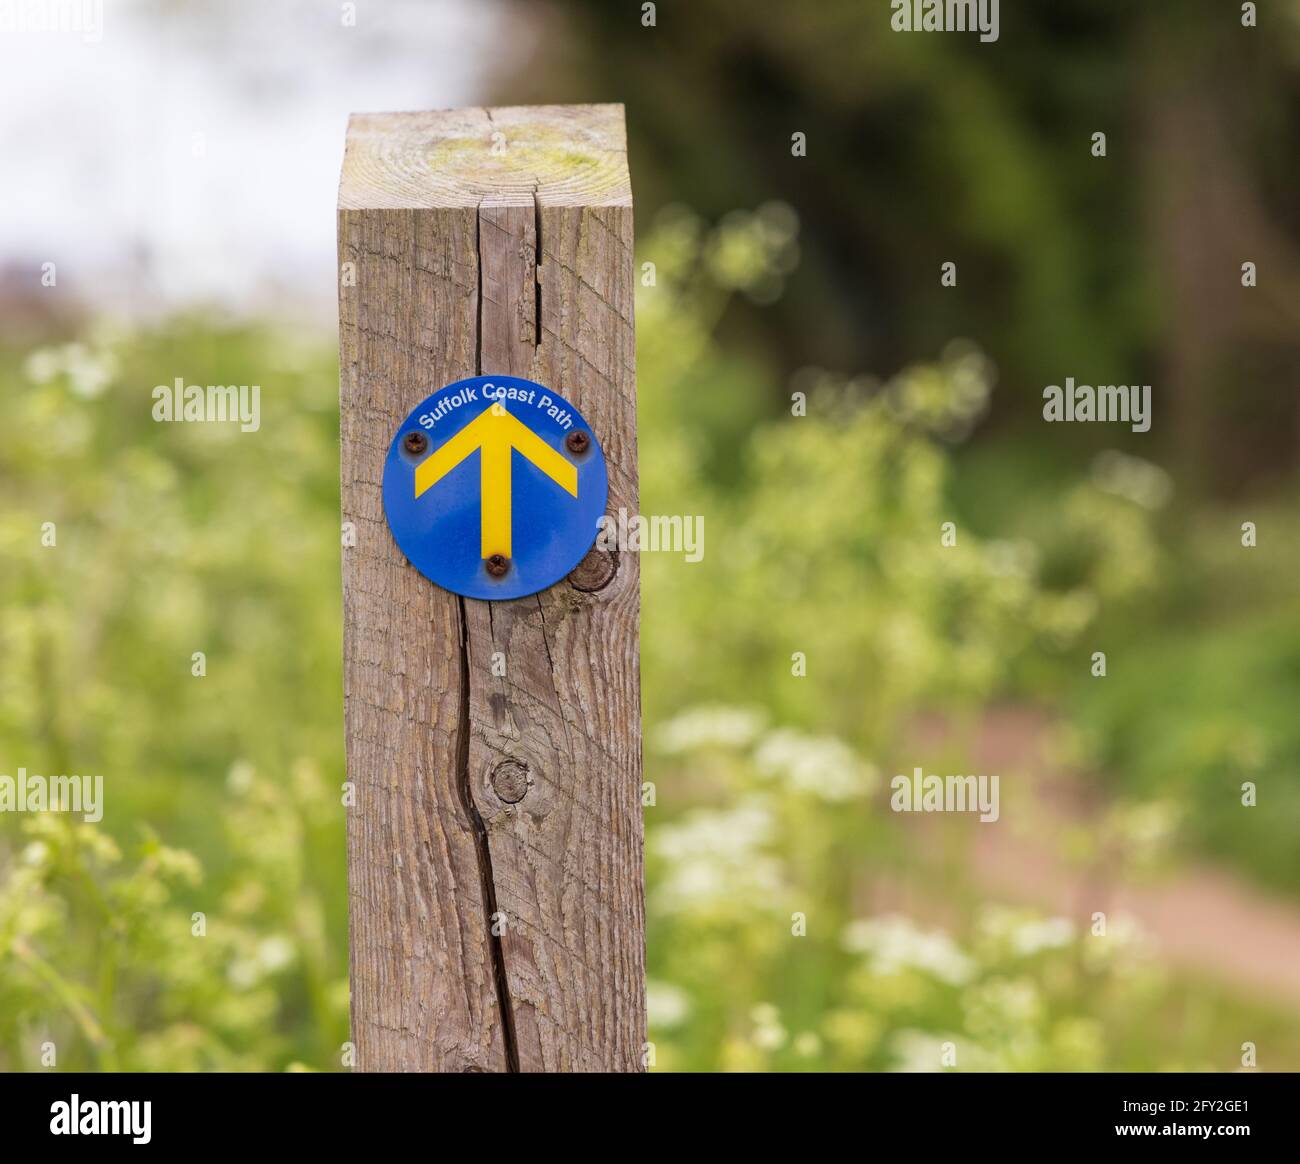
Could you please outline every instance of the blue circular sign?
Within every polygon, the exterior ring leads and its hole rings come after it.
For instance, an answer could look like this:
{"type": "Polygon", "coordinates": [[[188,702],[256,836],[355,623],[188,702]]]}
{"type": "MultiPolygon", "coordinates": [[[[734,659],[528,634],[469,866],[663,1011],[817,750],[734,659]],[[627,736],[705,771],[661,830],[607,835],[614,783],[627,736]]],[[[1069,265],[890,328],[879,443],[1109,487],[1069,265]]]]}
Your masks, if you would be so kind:
{"type": "Polygon", "coordinates": [[[608,483],[604,454],[595,435],[578,410],[553,391],[519,376],[477,376],[451,384],[426,398],[399,426],[386,458],[382,486],[384,510],[394,540],[413,566],[437,585],[463,596],[492,600],[520,598],[549,587],[573,570],[593,544],[607,503],[608,483]]]}

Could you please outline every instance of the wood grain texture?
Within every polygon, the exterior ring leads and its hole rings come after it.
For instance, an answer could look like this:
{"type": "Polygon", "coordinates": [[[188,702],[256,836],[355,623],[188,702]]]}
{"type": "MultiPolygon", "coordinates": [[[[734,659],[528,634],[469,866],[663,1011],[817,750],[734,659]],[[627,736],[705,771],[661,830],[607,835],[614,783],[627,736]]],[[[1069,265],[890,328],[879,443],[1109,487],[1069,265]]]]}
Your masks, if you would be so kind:
{"type": "Polygon", "coordinates": [[[383,457],[398,423],[429,392],[476,371],[525,375],[562,394],[582,411],[602,442],[610,471],[610,511],[637,509],[631,204],[620,106],[593,106],[356,116],[351,120],[339,202],[339,261],[355,263],[356,285],[340,291],[343,510],[357,528],[357,545],[344,551],[346,713],[349,775],[359,792],[349,820],[354,1042],[362,1070],[642,1070],[644,1037],[644,933],[638,632],[639,572],[636,556],[593,552],[569,580],[531,598],[499,603],[462,600],[433,586],[405,561],[384,524],[380,492],[383,457]]]}

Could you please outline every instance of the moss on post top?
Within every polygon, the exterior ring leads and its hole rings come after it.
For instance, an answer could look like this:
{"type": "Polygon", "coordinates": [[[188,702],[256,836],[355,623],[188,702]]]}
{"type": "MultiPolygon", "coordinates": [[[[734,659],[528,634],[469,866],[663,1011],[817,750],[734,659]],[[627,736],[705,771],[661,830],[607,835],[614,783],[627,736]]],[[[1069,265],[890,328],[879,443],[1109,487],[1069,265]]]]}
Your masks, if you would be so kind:
{"type": "Polygon", "coordinates": [[[561,206],[631,206],[631,195],[622,104],[557,106],[522,106],[423,112],[354,114],[350,117],[338,202],[339,209],[406,208],[456,208],[515,201],[561,206]]]}

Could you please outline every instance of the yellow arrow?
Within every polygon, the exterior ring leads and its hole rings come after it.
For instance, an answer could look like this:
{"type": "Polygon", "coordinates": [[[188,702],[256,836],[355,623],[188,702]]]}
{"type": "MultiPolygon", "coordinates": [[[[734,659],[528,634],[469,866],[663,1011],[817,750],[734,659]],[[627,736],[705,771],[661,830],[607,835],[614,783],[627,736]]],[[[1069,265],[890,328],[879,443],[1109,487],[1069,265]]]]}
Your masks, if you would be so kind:
{"type": "Polygon", "coordinates": [[[495,402],[416,467],[414,496],[419,497],[476,450],[480,450],[481,486],[481,557],[485,559],[495,554],[511,557],[511,452],[516,450],[571,495],[577,496],[577,468],[504,408],[500,402],[495,402]]]}

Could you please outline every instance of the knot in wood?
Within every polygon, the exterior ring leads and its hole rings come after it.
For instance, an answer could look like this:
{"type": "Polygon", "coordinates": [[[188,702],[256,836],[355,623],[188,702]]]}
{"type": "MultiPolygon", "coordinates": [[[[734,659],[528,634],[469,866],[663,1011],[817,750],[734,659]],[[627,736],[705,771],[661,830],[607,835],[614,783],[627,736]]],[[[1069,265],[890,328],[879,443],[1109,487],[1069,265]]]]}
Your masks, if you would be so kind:
{"type": "Polygon", "coordinates": [[[597,592],[605,587],[613,580],[618,568],[618,551],[593,548],[570,574],[568,580],[574,589],[587,593],[597,592]]]}
{"type": "Polygon", "coordinates": [[[499,763],[491,774],[490,780],[496,794],[503,802],[512,804],[520,802],[526,794],[531,783],[527,765],[516,760],[510,759],[499,763]]]}

